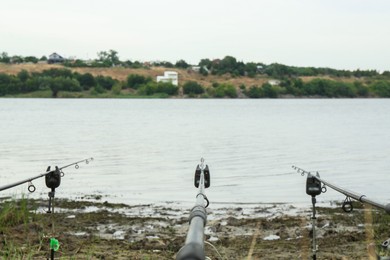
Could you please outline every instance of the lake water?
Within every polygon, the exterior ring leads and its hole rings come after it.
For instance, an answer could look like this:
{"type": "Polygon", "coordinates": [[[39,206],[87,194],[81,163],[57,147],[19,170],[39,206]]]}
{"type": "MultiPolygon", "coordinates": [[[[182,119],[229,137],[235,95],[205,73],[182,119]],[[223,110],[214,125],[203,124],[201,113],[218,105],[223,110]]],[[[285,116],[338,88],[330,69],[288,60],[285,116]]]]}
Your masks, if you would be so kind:
{"type": "MultiPolygon", "coordinates": [[[[251,204],[283,202],[294,204],[310,204],[310,199],[305,193],[305,179],[290,167],[296,165],[310,171],[319,171],[322,178],[385,203],[390,202],[390,193],[387,189],[390,181],[390,99],[313,99],[271,100],[159,99],[0,99],[0,186],[43,173],[48,165],[62,166],[89,157],[96,159],[88,165],[80,164],[80,169],[68,168],[55,197],[78,198],[88,195],[101,195],[103,200],[133,204],[146,203],[157,204],[171,202],[187,205],[194,204],[197,190],[193,185],[194,170],[201,157],[205,158],[211,173],[211,186],[206,192],[211,202],[218,205],[251,204]]],[[[48,190],[42,178],[34,181],[37,190],[32,196],[46,198],[48,190]]],[[[344,196],[331,190],[317,197],[319,201],[343,200],[344,196]]],[[[28,194],[26,183],[20,187],[1,192],[1,196],[28,194]]]]}

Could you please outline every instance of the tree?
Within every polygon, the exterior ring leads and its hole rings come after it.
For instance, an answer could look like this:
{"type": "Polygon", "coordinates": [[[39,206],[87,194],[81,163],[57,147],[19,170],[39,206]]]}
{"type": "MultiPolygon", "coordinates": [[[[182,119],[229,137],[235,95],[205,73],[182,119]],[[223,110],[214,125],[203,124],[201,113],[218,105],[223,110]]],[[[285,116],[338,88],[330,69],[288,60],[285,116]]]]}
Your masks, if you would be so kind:
{"type": "Polygon", "coordinates": [[[38,58],[37,58],[33,56],[28,56],[24,58],[25,63],[26,62],[30,62],[35,64],[38,63],[38,58]]]}
{"type": "Polygon", "coordinates": [[[256,86],[252,86],[247,92],[246,95],[250,98],[260,98],[262,97],[262,93],[260,88],[256,86]]]}
{"type": "Polygon", "coordinates": [[[204,92],[204,88],[198,83],[194,81],[187,81],[183,86],[183,90],[184,94],[203,94],[204,92]]]}
{"type": "Polygon", "coordinates": [[[168,95],[176,95],[178,92],[178,87],[168,82],[158,82],[158,83],[150,81],[146,84],[142,85],[138,90],[138,94],[143,95],[152,95],[158,93],[160,93],[168,95]]]}
{"type": "Polygon", "coordinates": [[[367,97],[369,93],[369,92],[368,88],[364,85],[363,84],[363,83],[357,81],[356,80],[353,84],[356,90],[357,97],[358,96],[363,97],[367,97]]]}
{"type": "Polygon", "coordinates": [[[68,69],[52,68],[53,69],[45,70],[42,73],[43,76],[55,77],[59,77],[72,78],[73,76],[72,71],[68,69]]]}
{"type": "Polygon", "coordinates": [[[24,61],[23,57],[21,56],[14,55],[13,57],[12,55],[11,62],[16,64],[23,63],[24,61]]]}
{"type": "Polygon", "coordinates": [[[212,65],[213,70],[213,74],[214,73],[221,75],[226,73],[237,74],[237,75],[240,74],[238,70],[237,61],[234,57],[230,56],[226,56],[219,62],[217,62],[212,65]]]}
{"type": "Polygon", "coordinates": [[[152,78],[143,76],[138,74],[129,74],[127,78],[127,82],[126,87],[130,88],[137,89],[142,85],[147,84],[147,83],[152,81],[152,78]]]}
{"type": "Polygon", "coordinates": [[[169,82],[158,82],[157,85],[156,93],[164,93],[170,95],[177,95],[178,91],[178,87],[169,82]]]}
{"type": "Polygon", "coordinates": [[[189,67],[189,64],[185,61],[182,59],[180,60],[175,63],[175,67],[180,68],[181,68],[185,69],[189,67]]]}
{"type": "Polygon", "coordinates": [[[204,76],[208,76],[209,72],[207,68],[205,67],[207,66],[201,66],[199,72],[200,74],[204,76]]]}
{"type": "Polygon", "coordinates": [[[245,71],[249,77],[255,77],[255,76],[257,72],[257,67],[256,63],[250,62],[245,65],[245,71]]]}
{"type": "Polygon", "coordinates": [[[120,94],[122,89],[122,85],[118,82],[114,84],[112,88],[112,93],[116,95],[119,95],[120,94]]]}
{"type": "Polygon", "coordinates": [[[79,74],[77,77],[77,79],[84,90],[89,90],[90,88],[95,87],[97,83],[95,79],[91,73],[86,73],[84,74],[79,74]]]}
{"type": "Polygon", "coordinates": [[[228,72],[232,71],[236,68],[237,64],[237,59],[231,56],[225,56],[221,61],[219,65],[221,70],[223,71],[227,71],[228,72]]]}
{"type": "Polygon", "coordinates": [[[20,71],[17,75],[17,76],[20,80],[21,82],[25,82],[29,79],[30,75],[28,71],[24,69],[20,71]]]}
{"type": "Polygon", "coordinates": [[[382,97],[390,97],[390,82],[388,81],[380,80],[382,81],[378,81],[374,82],[369,86],[377,96],[382,97]]]}
{"type": "Polygon", "coordinates": [[[114,66],[120,64],[120,61],[118,56],[118,52],[114,50],[109,50],[108,52],[106,51],[102,51],[97,53],[100,62],[101,61],[105,67],[109,67],[114,66]]]}
{"type": "Polygon", "coordinates": [[[228,84],[220,84],[216,87],[214,96],[218,98],[226,97],[226,96],[231,98],[235,98],[238,96],[236,88],[232,85],[228,84]]]}
{"type": "Polygon", "coordinates": [[[35,76],[30,78],[29,78],[24,85],[24,88],[21,90],[24,92],[30,92],[40,90],[45,90],[50,88],[50,79],[52,78],[39,76],[35,76]]]}
{"type": "Polygon", "coordinates": [[[107,90],[111,90],[112,86],[115,84],[115,80],[108,76],[106,77],[100,75],[96,77],[97,84],[101,86],[102,87],[107,90]]]}
{"type": "Polygon", "coordinates": [[[57,97],[59,91],[69,91],[74,92],[81,91],[82,89],[78,81],[74,79],[61,77],[57,77],[55,78],[51,78],[49,81],[49,88],[51,89],[52,93],[52,97],[57,97]]]}
{"type": "Polygon", "coordinates": [[[2,52],[0,58],[0,62],[6,63],[10,63],[10,57],[9,57],[7,52],[2,52]]]}
{"type": "Polygon", "coordinates": [[[209,71],[212,67],[212,61],[209,59],[201,59],[201,60],[198,65],[202,68],[202,67],[206,67],[209,71]]]}
{"type": "Polygon", "coordinates": [[[272,85],[268,83],[264,83],[262,86],[261,91],[262,89],[262,95],[263,97],[272,98],[277,98],[278,94],[276,90],[274,89],[272,85]]]}

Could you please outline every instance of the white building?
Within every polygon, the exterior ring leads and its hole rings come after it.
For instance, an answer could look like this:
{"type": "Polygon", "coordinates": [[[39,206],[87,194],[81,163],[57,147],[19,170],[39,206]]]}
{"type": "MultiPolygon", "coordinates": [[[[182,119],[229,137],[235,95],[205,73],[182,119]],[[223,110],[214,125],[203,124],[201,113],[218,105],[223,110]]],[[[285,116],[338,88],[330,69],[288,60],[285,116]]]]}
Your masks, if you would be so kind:
{"type": "Polygon", "coordinates": [[[279,86],[281,82],[280,80],[273,79],[270,79],[269,81],[268,79],[268,83],[273,86],[279,86]]]}
{"type": "Polygon", "coordinates": [[[178,86],[178,73],[174,71],[165,71],[164,74],[164,76],[157,76],[157,82],[169,82],[176,86],[178,86]]]}

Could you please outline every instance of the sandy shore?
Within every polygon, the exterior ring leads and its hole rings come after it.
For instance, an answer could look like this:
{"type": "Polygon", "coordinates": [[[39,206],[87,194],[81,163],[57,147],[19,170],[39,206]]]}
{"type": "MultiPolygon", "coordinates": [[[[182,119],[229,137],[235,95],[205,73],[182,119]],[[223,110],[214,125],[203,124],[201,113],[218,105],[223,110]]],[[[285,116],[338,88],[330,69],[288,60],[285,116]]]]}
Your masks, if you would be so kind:
{"type": "MultiPolygon", "coordinates": [[[[55,214],[46,214],[47,201],[34,201],[28,200],[27,205],[30,210],[27,220],[10,224],[2,220],[0,254],[4,258],[43,259],[49,256],[49,237],[56,237],[60,243],[60,249],[54,254],[61,259],[172,259],[183,244],[188,230],[189,209],[182,209],[172,206],[113,204],[106,202],[55,200],[55,214]]],[[[205,254],[212,259],[309,259],[311,255],[311,210],[296,208],[290,205],[279,204],[248,207],[209,208],[207,224],[205,230],[205,254]]],[[[388,238],[388,224],[389,217],[380,211],[355,206],[356,210],[349,214],[345,213],[339,208],[318,208],[317,225],[318,259],[368,259],[367,246],[372,243],[378,245],[388,238]]],[[[10,213],[9,218],[15,218],[18,213],[10,213]]],[[[18,210],[21,206],[19,201],[14,208],[18,210]]],[[[379,245],[375,251],[381,252],[379,245]]],[[[2,215],[4,219],[4,202],[2,215]]]]}

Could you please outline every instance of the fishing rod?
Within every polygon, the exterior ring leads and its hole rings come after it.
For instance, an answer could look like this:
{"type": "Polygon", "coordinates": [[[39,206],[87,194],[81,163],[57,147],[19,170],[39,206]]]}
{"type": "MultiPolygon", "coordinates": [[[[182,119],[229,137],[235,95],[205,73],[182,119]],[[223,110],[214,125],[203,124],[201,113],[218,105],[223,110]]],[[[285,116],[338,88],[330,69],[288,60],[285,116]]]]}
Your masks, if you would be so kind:
{"type": "Polygon", "coordinates": [[[25,183],[29,183],[28,187],[28,191],[32,193],[35,192],[36,188],[35,187],[32,183],[33,180],[49,175],[52,176],[52,173],[58,170],[60,175],[60,177],[64,177],[65,174],[62,170],[69,167],[74,165],[77,170],[79,168],[79,164],[85,162],[87,165],[90,161],[94,161],[93,160],[92,156],[91,158],[84,159],[59,168],[57,166],[54,171],[50,171],[50,165],[47,169],[46,172],[30,178],[0,187],[0,191],[6,190],[20,185],[25,183]]]}
{"type": "MultiPolygon", "coordinates": [[[[318,172],[316,172],[316,175],[312,175],[312,173],[304,170],[301,168],[294,166],[291,167],[303,176],[307,173],[307,178],[313,178],[319,182],[320,187],[321,191],[318,195],[327,191],[326,187],[328,186],[336,191],[345,195],[347,197],[343,203],[342,207],[345,212],[351,212],[353,209],[351,198],[352,198],[360,202],[369,204],[378,208],[385,210],[386,214],[390,214],[390,203],[386,204],[381,203],[377,201],[370,199],[367,196],[338,186],[321,178],[318,172]],[[322,187],[320,186],[322,182],[322,187]]],[[[311,185],[310,189],[316,189],[313,187],[319,184],[311,185]]]]}
{"type": "MultiPolygon", "coordinates": [[[[28,182],[28,191],[32,193],[35,192],[36,188],[32,183],[33,180],[43,177],[45,177],[45,182],[47,187],[52,190],[48,193],[49,201],[47,213],[53,213],[54,211],[53,201],[55,196],[55,189],[59,187],[61,183],[61,177],[64,177],[65,174],[63,170],[74,165],[77,170],[80,163],[84,163],[88,164],[89,162],[95,160],[91,157],[86,159],[75,162],[61,167],[56,166],[52,171],[50,166],[48,166],[46,172],[30,178],[10,184],[0,187],[0,191],[6,190],[23,184],[28,182]]],[[[59,248],[59,244],[58,240],[51,236],[50,241],[50,259],[54,260],[55,253],[59,248]]],[[[52,224],[52,232],[54,235],[54,221],[52,224]]]]}
{"type": "Polygon", "coordinates": [[[176,260],[205,260],[204,239],[204,228],[206,224],[207,218],[207,213],[206,209],[209,205],[209,201],[205,193],[205,188],[208,188],[210,185],[210,172],[208,166],[204,164],[204,160],[205,159],[201,158],[201,163],[197,165],[195,173],[194,182],[195,187],[198,188],[198,193],[196,197],[196,204],[192,209],[190,214],[189,221],[190,225],[185,242],[185,244],[179,251],[176,257],[176,260]]]}
{"type": "MultiPolygon", "coordinates": [[[[344,194],[346,197],[342,205],[343,210],[348,213],[353,210],[352,198],[363,203],[366,203],[371,205],[385,210],[387,214],[390,214],[390,204],[384,204],[373,200],[366,197],[366,196],[350,190],[340,187],[321,178],[320,177],[319,172],[313,173],[305,170],[295,166],[291,167],[303,176],[307,174],[306,185],[306,193],[311,196],[313,208],[312,209],[313,214],[311,218],[312,222],[312,254],[313,260],[316,260],[316,254],[318,250],[318,247],[316,243],[316,209],[315,211],[316,196],[327,191],[327,186],[331,188],[340,193],[344,194]]],[[[387,249],[390,242],[390,239],[389,239],[382,243],[382,248],[387,249]]],[[[376,258],[379,259],[389,259],[387,258],[376,258]]]]}

